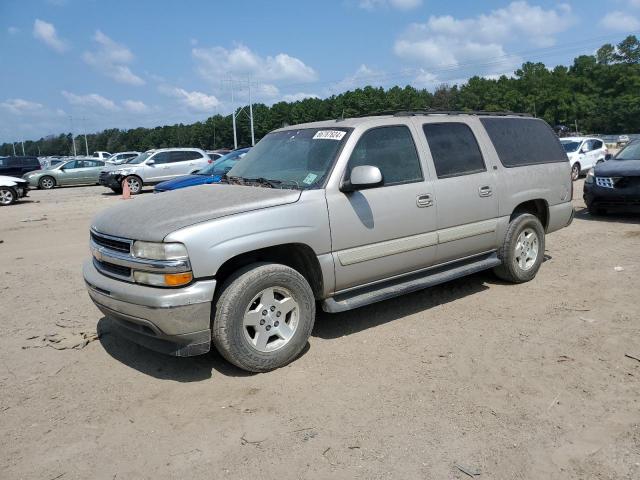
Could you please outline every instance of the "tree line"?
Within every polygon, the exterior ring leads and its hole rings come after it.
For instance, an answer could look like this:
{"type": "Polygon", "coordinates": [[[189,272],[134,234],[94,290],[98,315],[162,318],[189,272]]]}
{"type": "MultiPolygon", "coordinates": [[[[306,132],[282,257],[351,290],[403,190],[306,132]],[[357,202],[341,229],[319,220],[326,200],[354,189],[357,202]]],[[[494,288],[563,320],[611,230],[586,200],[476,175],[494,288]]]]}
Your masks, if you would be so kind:
{"type": "MultiPolygon", "coordinates": [[[[309,98],[293,102],[280,102],[272,105],[258,104],[253,105],[256,140],[272,130],[283,126],[307,122],[401,110],[416,110],[507,111],[532,114],[545,120],[552,125],[577,125],[580,132],[601,133],[640,133],[640,42],[633,34],[616,45],[604,44],[595,55],[585,55],[575,58],[571,66],[557,66],[550,70],[542,63],[526,62],[509,77],[505,76],[495,79],[476,76],[459,86],[440,85],[432,92],[410,86],[385,88],[369,86],[326,98],[309,98]]],[[[215,115],[201,122],[124,130],[114,128],[87,135],[89,151],[105,150],[111,152],[185,146],[207,149],[225,148],[233,145],[232,116],[215,115]]],[[[25,153],[43,155],[70,155],[73,151],[71,132],[24,143],[25,153]]],[[[249,122],[242,120],[237,123],[238,145],[249,145],[251,139],[249,122]]],[[[11,142],[0,145],[0,156],[14,153],[11,142]]],[[[84,138],[76,138],[78,152],[84,152],[84,138]]],[[[16,144],[16,151],[22,152],[22,147],[16,144]]]]}

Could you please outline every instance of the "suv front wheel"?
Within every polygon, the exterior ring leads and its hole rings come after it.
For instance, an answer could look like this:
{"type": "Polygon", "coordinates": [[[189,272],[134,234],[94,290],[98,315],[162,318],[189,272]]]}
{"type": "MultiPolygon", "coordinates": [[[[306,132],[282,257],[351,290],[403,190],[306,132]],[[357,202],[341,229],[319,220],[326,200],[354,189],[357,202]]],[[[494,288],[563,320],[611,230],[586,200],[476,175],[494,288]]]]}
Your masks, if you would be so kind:
{"type": "Polygon", "coordinates": [[[142,190],[143,184],[142,180],[138,177],[134,175],[129,175],[122,181],[127,183],[131,194],[135,195],[139,194],[142,190]]]}
{"type": "Polygon", "coordinates": [[[285,265],[272,263],[255,263],[237,271],[225,282],[215,303],[215,314],[212,327],[213,343],[224,358],[238,367],[251,372],[264,372],[284,366],[296,358],[305,346],[310,335],[315,321],[315,299],[311,288],[306,280],[299,272],[285,265]]]}
{"type": "Polygon", "coordinates": [[[545,244],[545,232],[540,220],[532,214],[520,214],[510,222],[502,247],[498,250],[498,255],[503,263],[494,269],[495,274],[501,279],[514,283],[522,283],[532,280],[537,273],[544,258],[545,244]]]}

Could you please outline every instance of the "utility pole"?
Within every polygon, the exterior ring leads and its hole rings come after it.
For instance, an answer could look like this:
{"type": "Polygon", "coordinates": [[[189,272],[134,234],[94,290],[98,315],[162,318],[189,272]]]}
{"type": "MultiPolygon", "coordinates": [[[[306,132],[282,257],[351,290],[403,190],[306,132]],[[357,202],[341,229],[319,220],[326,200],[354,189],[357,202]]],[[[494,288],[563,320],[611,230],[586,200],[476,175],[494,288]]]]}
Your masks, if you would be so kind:
{"type": "Polygon", "coordinates": [[[15,144],[16,143],[12,142],[13,151],[13,155],[16,156],[15,144]]]}
{"type": "Polygon", "coordinates": [[[88,151],[88,147],[86,131],[86,121],[85,123],[86,118],[84,116],[83,118],[83,128],[84,132],[85,148],[87,158],[89,155],[88,151]]]}
{"type": "Polygon", "coordinates": [[[215,151],[216,141],[216,126],[215,124],[217,112],[215,108],[214,110],[213,121],[213,148],[215,151]]]}
{"type": "Polygon", "coordinates": [[[231,81],[231,94],[232,116],[233,131],[234,137],[234,149],[238,148],[237,140],[236,121],[236,111],[234,101],[234,95],[233,78],[231,81]]]}
{"type": "Polygon", "coordinates": [[[76,149],[75,138],[73,128],[73,120],[71,114],[69,117],[70,119],[71,125],[71,129],[73,148],[73,154],[75,158],[77,155],[76,149]]]}
{"type": "Polygon", "coordinates": [[[578,128],[577,119],[574,120],[575,124],[575,132],[577,136],[578,133],[578,128]]]}
{"type": "Polygon", "coordinates": [[[254,124],[252,105],[251,88],[251,81],[250,78],[248,83],[249,103],[250,121],[251,135],[252,147],[255,146],[254,124]]]}
{"type": "Polygon", "coordinates": [[[24,141],[22,139],[21,143],[22,147],[22,153],[24,157],[25,155],[24,141]]]}

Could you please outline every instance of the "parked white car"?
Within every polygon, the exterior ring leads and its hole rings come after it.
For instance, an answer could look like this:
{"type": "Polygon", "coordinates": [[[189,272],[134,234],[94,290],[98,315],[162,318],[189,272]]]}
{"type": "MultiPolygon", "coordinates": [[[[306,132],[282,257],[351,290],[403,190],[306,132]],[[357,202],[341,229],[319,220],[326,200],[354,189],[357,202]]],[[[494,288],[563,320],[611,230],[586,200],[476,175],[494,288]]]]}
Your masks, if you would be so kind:
{"type": "Polygon", "coordinates": [[[127,160],[137,157],[142,152],[132,151],[125,152],[121,152],[113,154],[105,160],[107,163],[112,164],[118,165],[123,163],[127,160]]]}
{"type": "Polygon", "coordinates": [[[92,158],[102,160],[100,161],[105,161],[112,155],[110,152],[104,151],[97,151],[93,153],[92,158]]]}
{"type": "Polygon", "coordinates": [[[571,167],[571,176],[573,180],[577,180],[582,173],[586,172],[592,168],[598,163],[604,161],[608,151],[607,147],[603,140],[593,137],[565,137],[560,140],[570,161],[571,167]]]}
{"type": "Polygon", "coordinates": [[[126,181],[131,193],[135,195],[139,193],[145,185],[152,185],[184,175],[191,174],[203,168],[214,161],[203,150],[194,148],[166,148],[164,149],[150,150],[136,157],[125,164],[103,170],[100,174],[99,183],[110,188],[118,194],[122,191],[123,182],[126,181]]]}

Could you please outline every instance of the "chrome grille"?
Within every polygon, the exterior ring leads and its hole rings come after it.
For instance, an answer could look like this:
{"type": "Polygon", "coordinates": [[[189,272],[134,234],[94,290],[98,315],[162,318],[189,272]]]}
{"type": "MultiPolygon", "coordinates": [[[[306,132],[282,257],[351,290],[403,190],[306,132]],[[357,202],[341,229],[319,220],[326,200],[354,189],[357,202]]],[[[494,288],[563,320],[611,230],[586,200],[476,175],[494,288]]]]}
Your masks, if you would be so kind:
{"type": "Polygon", "coordinates": [[[132,241],[104,235],[91,231],[90,235],[93,242],[98,245],[109,249],[125,253],[130,253],[132,241]]]}
{"type": "Polygon", "coordinates": [[[614,188],[615,186],[613,178],[609,177],[596,177],[596,185],[600,187],[607,188],[614,188]]]}

